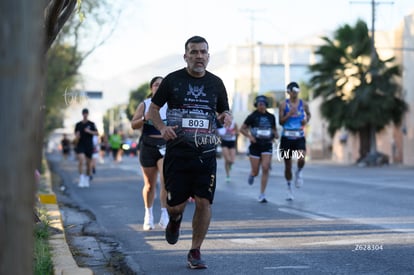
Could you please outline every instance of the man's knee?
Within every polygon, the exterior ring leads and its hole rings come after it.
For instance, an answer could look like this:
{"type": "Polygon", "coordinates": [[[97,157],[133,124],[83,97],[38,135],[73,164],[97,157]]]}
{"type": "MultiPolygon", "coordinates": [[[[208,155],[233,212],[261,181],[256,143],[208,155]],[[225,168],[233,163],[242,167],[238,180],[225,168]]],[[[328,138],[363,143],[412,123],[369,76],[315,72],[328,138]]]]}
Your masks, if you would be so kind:
{"type": "Polygon", "coordinates": [[[208,199],[196,196],[195,195],[195,200],[196,208],[205,209],[207,210],[208,209],[211,207],[210,201],[208,199]]]}

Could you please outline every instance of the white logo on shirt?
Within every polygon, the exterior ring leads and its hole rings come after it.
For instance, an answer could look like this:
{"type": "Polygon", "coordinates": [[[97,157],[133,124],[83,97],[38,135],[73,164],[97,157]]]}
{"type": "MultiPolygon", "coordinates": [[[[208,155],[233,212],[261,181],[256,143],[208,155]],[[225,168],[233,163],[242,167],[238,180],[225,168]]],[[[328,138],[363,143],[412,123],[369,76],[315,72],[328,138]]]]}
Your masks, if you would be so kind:
{"type": "Polygon", "coordinates": [[[191,95],[195,97],[196,99],[200,96],[206,96],[206,93],[203,92],[204,88],[204,86],[199,87],[195,86],[194,87],[189,84],[189,92],[188,90],[187,95],[191,95]]]}

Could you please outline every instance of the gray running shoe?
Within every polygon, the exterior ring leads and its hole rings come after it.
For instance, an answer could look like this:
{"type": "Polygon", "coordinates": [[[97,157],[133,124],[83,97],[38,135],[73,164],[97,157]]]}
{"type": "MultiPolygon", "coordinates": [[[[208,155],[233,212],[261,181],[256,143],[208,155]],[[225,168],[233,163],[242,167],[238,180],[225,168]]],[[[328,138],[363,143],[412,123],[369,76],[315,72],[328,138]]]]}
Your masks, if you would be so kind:
{"type": "Polygon", "coordinates": [[[194,269],[206,269],[207,267],[207,266],[203,260],[201,258],[201,254],[199,249],[191,249],[188,254],[188,255],[187,259],[189,268],[194,269]]]}

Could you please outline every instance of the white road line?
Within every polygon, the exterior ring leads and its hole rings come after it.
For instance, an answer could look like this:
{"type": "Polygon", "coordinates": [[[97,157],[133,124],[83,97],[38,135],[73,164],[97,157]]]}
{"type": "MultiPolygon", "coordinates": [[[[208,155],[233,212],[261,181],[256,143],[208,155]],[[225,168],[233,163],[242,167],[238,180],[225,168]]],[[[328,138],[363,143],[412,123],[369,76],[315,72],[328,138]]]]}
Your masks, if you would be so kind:
{"type": "Polygon", "coordinates": [[[327,218],[327,217],[302,211],[293,209],[285,208],[278,208],[279,211],[283,212],[300,216],[308,218],[319,221],[331,221],[334,219],[330,218],[327,218]]]}
{"type": "Polygon", "coordinates": [[[280,266],[268,267],[264,267],[265,270],[272,270],[289,269],[308,269],[311,267],[303,265],[299,265],[297,266],[280,266]]]}

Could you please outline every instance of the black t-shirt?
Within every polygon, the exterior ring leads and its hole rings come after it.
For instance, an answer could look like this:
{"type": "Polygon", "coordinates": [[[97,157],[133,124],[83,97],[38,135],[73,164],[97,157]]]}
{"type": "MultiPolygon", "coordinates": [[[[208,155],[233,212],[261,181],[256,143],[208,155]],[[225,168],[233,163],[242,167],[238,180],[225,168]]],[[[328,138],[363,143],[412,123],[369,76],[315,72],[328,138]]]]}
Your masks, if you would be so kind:
{"type": "Polygon", "coordinates": [[[229,108],[227,94],[224,84],[220,78],[213,74],[207,71],[203,77],[199,78],[191,77],[184,68],[171,73],[164,78],[156,93],[151,101],[158,106],[162,106],[168,102],[167,119],[167,126],[179,126],[176,130],[177,138],[167,142],[167,153],[176,153],[181,156],[210,156],[215,154],[215,149],[219,139],[216,134],[216,114],[230,109],[229,108]]]}
{"type": "Polygon", "coordinates": [[[251,134],[256,138],[256,142],[261,144],[266,143],[272,143],[274,136],[273,130],[277,129],[276,128],[276,120],[274,115],[268,112],[262,113],[256,110],[252,113],[245,119],[244,124],[250,127],[251,134]]]}
{"type": "Polygon", "coordinates": [[[86,130],[84,129],[88,128],[93,131],[97,131],[97,129],[94,123],[89,120],[85,122],[81,121],[76,124],[75,129],[75,135],[78,131],[80,132],[80,136],[79,140],[77,144],[78,147],[89,148],[93,148],[93,135],[84,131],[86,130]]]}
{"type": "Polygon", "coordinates": [[[63,151],[67,151],[70,150],[70,140],[66,138],[65,138],[61,140],[61,144],[62,148],[63,151]]]}

